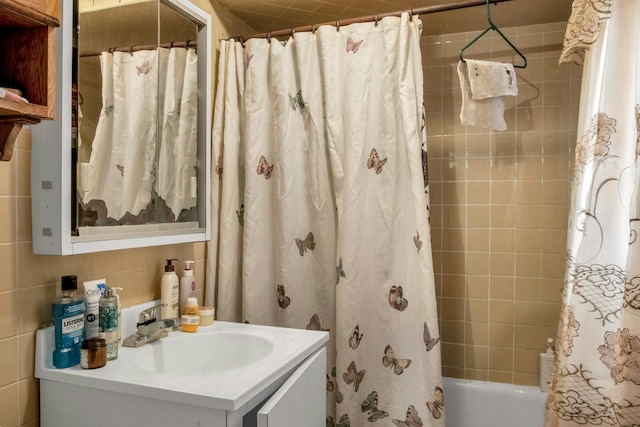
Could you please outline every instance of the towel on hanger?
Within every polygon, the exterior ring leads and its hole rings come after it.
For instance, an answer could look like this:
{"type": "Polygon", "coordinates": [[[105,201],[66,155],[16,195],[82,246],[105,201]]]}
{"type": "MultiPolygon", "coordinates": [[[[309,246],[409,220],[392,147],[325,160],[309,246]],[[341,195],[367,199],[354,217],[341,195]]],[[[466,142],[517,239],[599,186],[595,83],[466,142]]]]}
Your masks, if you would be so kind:
{"type": "Polygon", "coordinates": [[[515,70],[513,64],[466,59],[468,70],[469,81],[474,100],[478,100],[501,96],[517,96],[518,90],[515,70]]]}
{"type": "Polygon", "coordinates": [[[512,65],[483,61],[466,60],[466,62],[460,62],[457,69],[460,81],[462,96],[462,106],[460,118],[463,125],[487,128],[503,131],[507,129],[504,119],[504,96],[517,96],[517,83],[514,70],[512,65]],[[472,69],[470,64],[479,62],[485,63],[472,69]]]}

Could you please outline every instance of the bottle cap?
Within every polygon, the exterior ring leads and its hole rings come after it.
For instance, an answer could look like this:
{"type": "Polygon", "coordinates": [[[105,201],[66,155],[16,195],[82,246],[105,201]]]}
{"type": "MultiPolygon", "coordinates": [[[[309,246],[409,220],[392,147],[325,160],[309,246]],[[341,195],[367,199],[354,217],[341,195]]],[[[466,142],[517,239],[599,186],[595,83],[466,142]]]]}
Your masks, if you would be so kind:
{"type": "Polygon", "coordinates": [[[62,291],[66,291],[77,290],[77,276],[73,275],[68,275],[66,276],[62,276],[61,281],[61,287],[62,291]]]}
{"type": "Polygon", "coordinates": [[[186,302],[186,306],[198,306],[198,302],[196,297],[189,297],[186,302]]]}
{"type": "Polygon", "coordinates": [[[111,287],[107,285],[104,290],[104,298],[108,298],[113,296],[113,291],[111,287]]]}
{"type": "Polygon", "coordinates": [[[173,272],[175,271],[175,267],[176,266],[172,265],[172,261],[179,261],[176,259],[166,259],[167,263],[164,268],[165,272],[173,272]]]}

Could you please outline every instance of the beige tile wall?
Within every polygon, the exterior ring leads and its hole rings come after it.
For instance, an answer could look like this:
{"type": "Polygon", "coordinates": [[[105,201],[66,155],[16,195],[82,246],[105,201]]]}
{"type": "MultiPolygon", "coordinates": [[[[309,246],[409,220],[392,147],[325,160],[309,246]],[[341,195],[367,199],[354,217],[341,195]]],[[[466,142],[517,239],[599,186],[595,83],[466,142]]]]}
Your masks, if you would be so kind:
{"type": "MultiPolygon", "coordinates": [[[[519,96],[507,98],[505,116],[508,128],[504,133],[462,126],[459,119],[461,96],[456,68],[459,50],[479,33],[463,33],[423,37],[422,44],[427,116],[432,238],[443,352],[443,372],[446,376],[530,385],[538,385],[538,354],[545,349],[547,337],[555,337],[563,279],[569,195],[569,174],[576,131],[581,72],[579,66],[557,66],[565,23],[502,29],[512,42],[521,49],[528,59],[527,69],[517,69],[519,96]]],[[[467,51],[466,57],[516,63],[522,63],[499,36],[487,34],[467,51]]]]}
{"type": "MultiPolygon", "coordinates": [[[[0,162],[0,257],[3,266],[0,275],[0,427],[37,427],[39,423],[39,382],[34,377],[34,359],[35,331],[51,323],[51,302],[55,299],[61,275],[76,274],[80,282],[104,277],[110,285],[124,287],[121,297],[122,306],[128,306],[160,297],[160,281],[165,258],[192,259],[196,261],[195,268],[201,302],[204,280],[206,245],[202,243],[166,246],[63,257],[33,255],[31,239],[30,160],[30,131],[23,130],[11,162],[0,162]]],[[[216,7],[213,15],[215,40],[238,34],[249,34],[255,32],[224,9],[216,7]]],[[[212,7],[204,0],[198,5],[208,10],[212,7]]]]}

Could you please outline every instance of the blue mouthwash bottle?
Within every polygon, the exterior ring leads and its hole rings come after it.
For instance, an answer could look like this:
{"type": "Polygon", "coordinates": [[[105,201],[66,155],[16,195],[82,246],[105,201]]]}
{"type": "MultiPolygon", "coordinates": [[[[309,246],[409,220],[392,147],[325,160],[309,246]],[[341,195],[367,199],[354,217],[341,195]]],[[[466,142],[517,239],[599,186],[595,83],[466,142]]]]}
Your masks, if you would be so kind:
{"type": "Polygon", "coordinates": [[[62,296],[56,299],[52,306],[52,316],[54,321],[55,341],[55,349],[53,352],[53,366],[56,368],[65,368],[76,365],[80,363],[81,346],[83,337],[84,327],[84,317],[85,305],[83,297],[76,295],[77,285],[77,276],[63,276],[61,279],[62,296]]]}

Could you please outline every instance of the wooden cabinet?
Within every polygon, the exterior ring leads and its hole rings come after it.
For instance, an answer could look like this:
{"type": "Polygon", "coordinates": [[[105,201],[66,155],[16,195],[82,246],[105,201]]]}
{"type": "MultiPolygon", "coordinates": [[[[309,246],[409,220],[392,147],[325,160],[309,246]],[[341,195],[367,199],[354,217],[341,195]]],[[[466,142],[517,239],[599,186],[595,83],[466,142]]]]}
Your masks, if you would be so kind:
{"type": "Polygon", "coordinates": [[[7,161],[11,159],[15,140],[23,124],[34,124],[43,119],[55,119],[55,31],[59,24],[59,0],[0,0],[0,86],[14,86],[22,90],[22,96],[29,100],[29,104],[0,98],[0,160],[7,161]]]}

